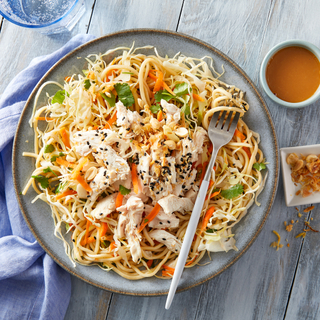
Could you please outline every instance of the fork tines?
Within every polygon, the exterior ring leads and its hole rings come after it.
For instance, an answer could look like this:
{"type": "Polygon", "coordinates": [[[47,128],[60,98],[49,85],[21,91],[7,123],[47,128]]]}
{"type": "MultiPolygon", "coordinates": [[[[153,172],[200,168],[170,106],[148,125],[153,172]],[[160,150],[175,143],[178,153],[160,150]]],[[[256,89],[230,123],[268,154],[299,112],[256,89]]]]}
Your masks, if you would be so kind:
{"type": "Polygon", "coordinates": [[[220,112],[215,112],[211,120],[211,123],[213,123],[215,128],[223,130],[225,125],[227,124],[227,130],[225,131],[234,131],[239,119],[240,115],[240,113],[235,111],[229,111],[225,110],[220,112]]]}

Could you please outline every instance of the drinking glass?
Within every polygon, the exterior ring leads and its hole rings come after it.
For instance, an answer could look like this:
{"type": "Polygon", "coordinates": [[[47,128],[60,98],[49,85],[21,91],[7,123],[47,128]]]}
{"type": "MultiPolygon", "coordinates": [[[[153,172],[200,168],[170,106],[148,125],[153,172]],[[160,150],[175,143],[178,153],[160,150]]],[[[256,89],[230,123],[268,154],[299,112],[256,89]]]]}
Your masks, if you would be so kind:
{"type": "Polygon", "coordinates": [[[60,33],[65,31],[69,31],[73,28],[85,11],[85,4],[84,0],[0,0],[0,14],[9,21],[22,27],[33,28],[44,34],[51,34],[60,33]]]}

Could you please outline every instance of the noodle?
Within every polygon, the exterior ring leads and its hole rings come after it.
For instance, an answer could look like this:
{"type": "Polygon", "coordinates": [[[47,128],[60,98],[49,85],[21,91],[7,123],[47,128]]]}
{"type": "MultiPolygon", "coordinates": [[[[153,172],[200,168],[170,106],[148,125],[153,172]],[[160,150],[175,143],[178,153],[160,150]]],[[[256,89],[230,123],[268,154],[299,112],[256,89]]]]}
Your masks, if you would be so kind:
{"type": "MultiPolygon", "coordinates": [[[[212,145],[206,133],[213,113],[223,111],[239,111],[242,117],[249,108],[244,99],[244,93],[236,87],[227,85],[215,77],[211,58],[195,59],[178,54],[173,58],[162,57],[157,54],[146,56],[133,46],[129,48],[117,48],[100,55],[87,56],[88,69],[82,74],[66,77],[63,85],[51,81],[42,85],[37,93],[30,124],[34,126],[35,145],[33,153],[23,153],[28,157],[34,158],[36,167],[22,194],[32,186],[39,195],[34,201],[39,198],[50,205],[55,226],[55,235],[64,242],[66,253],[72,261],[84,265],[98,265],[105,270],[112,270],[125,278],[133,280],[155,276],[162,278],[171,277],[186,230],[196,196],[212,150],[212,145]],[[61,88],[53,97],[49,97],[48,104],[38,109],[38,97],[48,84],[61,88]],[[71,249],[61,228],[64,223],[73,243],[71,249]],[[109,63],[106,62],[119,51],[123,51],[109,63]],[[210,67],[205,60],[210,59],[210,67]]],[[[207,251],[220,251],[237,250],[231,229],[245,214],[264,185],[264,179],[260,171],[264,164],[264,156],[258,145],[260,138],[240,118],[234,138],[219,151],[199,223],[186,264],[188,268],[197,265],[207,251]]]]}

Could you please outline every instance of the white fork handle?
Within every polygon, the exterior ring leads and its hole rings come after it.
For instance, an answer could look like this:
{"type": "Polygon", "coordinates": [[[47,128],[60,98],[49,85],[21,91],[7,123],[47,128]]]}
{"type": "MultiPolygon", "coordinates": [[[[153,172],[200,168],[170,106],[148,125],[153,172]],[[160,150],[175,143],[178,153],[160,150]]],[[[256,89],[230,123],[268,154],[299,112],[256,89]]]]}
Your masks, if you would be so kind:
{"type": "Polygon", "coordinates": [[[209,184],[209,181],[203,180],[196,200],[186,232],[183,242],[181,250],[179,254],[177,262],[172,280],[166,302],[165,308],[169,309],[174,296],[182,273],[184,269],[185,265],[193,239],[199,220],[204,201],[205,199],[209,184]]]}

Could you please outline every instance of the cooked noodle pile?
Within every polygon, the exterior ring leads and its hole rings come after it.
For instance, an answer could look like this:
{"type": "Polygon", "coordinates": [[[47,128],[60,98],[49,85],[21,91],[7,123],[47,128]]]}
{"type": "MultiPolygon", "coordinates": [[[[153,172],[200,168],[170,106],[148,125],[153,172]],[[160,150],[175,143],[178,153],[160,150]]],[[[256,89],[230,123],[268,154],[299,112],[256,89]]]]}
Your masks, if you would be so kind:
{"type": "MultiPolygon", "coordinates": [[[[135,49],[131,47],[111,50],[102,55],[92,55],[87,58],[88,66],[83,74],[67,75],[63,85],[55,82],[46,82],[39,90],[37,98],[47,85],[57,85],[57,93],[49,98],[47,105],[38,108],[36,100],[30,123],[34,128],[35,138],[34,153],[23,153],[35,159],[35,169],[23,192],[24,195],[31,185],[38,194],[34,201],[41,199],[50,205],[55,226],[55,235],[63,240],[67,253],[72,261],[85,265],[97,265],[106,270],[113,270],[123,277],[134,280],[154,276],[165,278],[172,276],[193,206],[213,148],[206,131],[213,113],[223,110],[239,111],[242,117],[249,108],[242,91],[219,80],[220,75],[213,76],[212,60],[207,57],[198,59],[177,55],[173,58],[161,57],[157,54],[147,56],[139,52],[151,47],[135,49]],[[71,237],[73,244],[72,250],[66,239],[71,237]]],[[[240,119],[233,140],[219,150],[198,227],[187,261],[186,268],[197,264],[206,252],[237,250],[231,229],[245,214],[256,198],[263,187],[264,179],[260,170],[265,168],[263,155],[258,145],[260,138],[240,119]]]]}

